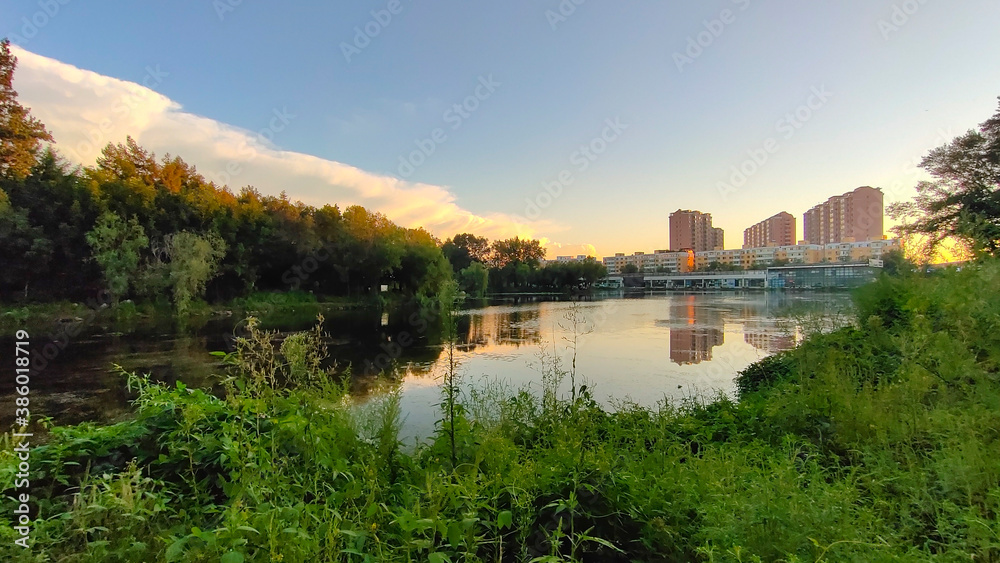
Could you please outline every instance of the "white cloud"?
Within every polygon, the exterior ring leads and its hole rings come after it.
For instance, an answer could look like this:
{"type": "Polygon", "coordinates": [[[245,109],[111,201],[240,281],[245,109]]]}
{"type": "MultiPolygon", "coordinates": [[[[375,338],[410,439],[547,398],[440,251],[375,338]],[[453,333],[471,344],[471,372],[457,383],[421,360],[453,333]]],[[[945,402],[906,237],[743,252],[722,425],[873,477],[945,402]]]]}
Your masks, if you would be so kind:
{"type": "MultiPolygon", "coordinates": [[[[539,238],[552,255],[568,251],[539,233],[559,231],[559,226],[543,221],[529,221],[499,213],[476,214],[459,206],[454,195],[446,187],[410,182],[361,170],[350,165],[302,153],[280,150],[268,141],[275,131],[252,132],[183,111],[182,105],[154,91],[163,80],[169,80],[169,74],[158,67],[148,67],[142,85],[88,71],[12,46],[19,63],[14,82],[22,103],[51,130],[59,153],[72,162],[91,166],[107,142],[120,143],[130,134],[141,146],[158,154],[180,155],[208,179],[237,189],[251,184],[262,193],[276,195],[284,191],[291,197],[316,206],[334,202],[344,207],[355,203],[380,212],[405,227],[422,227],[442,238],[466,231],[493,239],[515,236],[539,238]]],[[[283,107],[267,118],[276,131],[296,116],[282,120],[283,107]]],[[[573,245],[583,253],[593,252],[591,245],[573,245]]]]}

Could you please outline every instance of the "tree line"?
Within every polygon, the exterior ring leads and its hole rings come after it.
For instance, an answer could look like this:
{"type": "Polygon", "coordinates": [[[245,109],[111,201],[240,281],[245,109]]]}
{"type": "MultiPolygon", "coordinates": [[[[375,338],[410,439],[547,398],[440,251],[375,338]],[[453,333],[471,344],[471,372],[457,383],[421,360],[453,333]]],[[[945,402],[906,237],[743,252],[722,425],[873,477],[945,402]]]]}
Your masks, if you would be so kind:
{"type": "Polygon", "coordinates": [[[461,233],[445,241],[441,248],[452,267],[460,288],[471,296],[481,296],[488,292],[560,291],[589,288],[598,280],[606,276],[607,269],[592,256],[580,261],[543,263],[545,252],[537,240],[515,238],[492,241],[469,233],[461,233]]]}
{"type": "Polygon", "coordinates": [[[186,309],[192,301],[205,298],[218,302],[260,291],[304,290],[327,296],[371,297],[386,289],[406,300],[427,301],[455,278],[473,296],[489,291],[533,287],[564,288],[595,279],[596,270],[539,269],[545,253],[538,241],[516,238],[491,242],[467,233],[442,243],[424,229],[399,227],[382,214],[354,205],[342,210],[337,205],[311,206],[289,199],[285,193],[268,197],[249,185],[236,192],[207,180],[179,156],[156,157],[130,137],[122,143],[107,145],[93,166],[70,167],[48,143],[55,141],[46,127],[18,102],[12,81],[17,62],[6,40],[0,43],[0,265],[0,301],[45,301],[59,299],[84,299],[106,289],[115,302],[124,299],[151,301],[169,298],[177,309],[186,309]]]}

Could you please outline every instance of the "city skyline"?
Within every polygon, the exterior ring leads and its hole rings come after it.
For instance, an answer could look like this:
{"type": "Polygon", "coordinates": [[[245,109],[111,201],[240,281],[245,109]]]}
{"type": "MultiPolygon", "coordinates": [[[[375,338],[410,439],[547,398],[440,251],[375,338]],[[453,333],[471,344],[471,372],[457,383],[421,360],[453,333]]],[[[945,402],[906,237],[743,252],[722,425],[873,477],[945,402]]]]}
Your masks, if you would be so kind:
{"type": "Polygon", "coordinates": [[[708,210],[736,248],[743,229],[780,211],[798,212],[856,185],[883,188],[886,204],[911,198],[921,174],[914,165],[931,149],[976,126],[1000,93],[1000,70],[988,63],[987,49],[960,40],[971,32],[1000,47],[989,26],[1000,8],[980,1],[953,7],[925,4],[901,18],[896,2],[846,2],[835,5],[761,4],[743,0],[684,6],[612,6],[582,2],[564,15],[558,2],[469,7],[454,1],[431,6],[377,2],[352,7],[307,2],[288,7],[227,2],[169,7],[117,4],[86,6],[60,2],[47,13],[41,3],[12,4],[0,18],[0,33],[13,39],[20,65],[14,82],[23,102],[54,132],[60,154],[75,164],[92,164],[102,145],[133,136],[150,151],[181,156],[211,179],[237,189],[250,183],[266,194],[286,193],[309,204],[362,204],[405,226],[423,226],[442,239],[466,231],[494,239],[518,235],[542,239],[549,257],[661,248],[669,240],[668,209],[708,210]],[[125,29],[124,21],[156,21],[156,25],[125,29]],[[241,47],[264,37],[268,48],[252,50],[241,47]]]}
{"type": "MultiPolygon", "coordinates": [[[[784,210],[743,229],[743,244],[739,249],[749,249],[803,245],[824,245],[845,242],[861,242],[886,239],[883,195],[880,189],[867,186],[861,186],[845,193],[831,196],[824,201],[813,206],[802,214],[802,237],[797,237],[798,229],[795,215],[784,210]],[[831,218],[818,219],[821,210],[828,214],[836,203],[835,216],[843,223],[842,228],[833,229],[830,225],[831,218]],[[813,230],[808,227],[810,219],[813,224],[813,230]]],[[[713,218],[711,213],[698,210],[677,210],[669,215],[670,229],[670,243],[653,252],[677,252],[689,250],[699,253],[715,250],[729,250],[720,241],[724,242],[723,230],[713,226],[713,218]]],[[[618,257],[627,253],[619,250],[613,254],[618,257]]],[[[572,256],[555,256],[557,260],[568,259],[572,256]]]]}

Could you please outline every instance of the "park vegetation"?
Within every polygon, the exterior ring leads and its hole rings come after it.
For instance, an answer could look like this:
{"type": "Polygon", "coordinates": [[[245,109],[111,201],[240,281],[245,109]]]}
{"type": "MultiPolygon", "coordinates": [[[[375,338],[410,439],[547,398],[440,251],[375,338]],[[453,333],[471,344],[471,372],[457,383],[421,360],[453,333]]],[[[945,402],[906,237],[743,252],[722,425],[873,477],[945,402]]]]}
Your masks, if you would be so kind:
{"type": "MultiPolygon", "coordinates": [[[[400,444],[400,395],[392,390],[361,403],[351,399],[348,375],[330,370],[321,323],[314,331],[279,335],[261,329],[254,318],[225,359],[224,394],[158,383],[140,374],[122,374],[135,394],[133,418],[116,424],[49,427],[46,442],[32,451],[32,547],[26,550],[13,543],[20,535],[11,524],[0,524],[0,557],[13,561],[220,561],[224,562],[405,561],[659,562],[1000,561],[1000,348],[1000,261],[988,251],[993,231],[982,226],[967,233],[945,231],[981,250],[974,261],[940,270],[917,269],[901,257],[874,282],[855,290],[853,318],[844,327],[813,333],[797,348],[765,358],[734,375],[736,394],[648,408],[622,400],[611,409],[596,402],[573,363],[565,367],[554,350],[543,351],[540,389],[509,389],[499,383],[483,387],[463,386],[455,363],[454,282],[444,282],[437,296],[448,355],[436,432],[414,448],[400,444]]],[[[0,439],[0,512],[15,512],[11,494],[18,469],[12,433],[0,439]]],[[[576,330],[587,326],[577,309],[565,320],[576,330]]],[[[484,265],[478,284],[491,275],[484,265]]]]}
{"type": "Polygon", "coordinates": [[[461,233],[443,243],[442,250],[454,269],[461,289],[472,295],[481,295],[487,291],[491,293],[545,291],[564,291],[568,289],[588,289],[596,282],[607,275],[607,269],[593,257],[563,262],[543,262],[545,251],[537,240],[515,238],[493,241],[467,233],[461,233]]]}
{"type": "MultiPolygon", "coordinates": [[[[322,329],[282,336],[260,330],[254,321],[229,355],[224,396],[126,374],[136,397],[134,419],[116,424],[50,428],[47,443],[32,450],[33,548],[15,547],[16,532],[7,521],[0,525],[0,557],[10,561],[437,561],[993,561],[1000,555],[1000,397],[1000,262],[986,259],[957,270],[883,277],[856,293],[854,322],[833,332],[814,334],[796,349],[763,359],[737,375],[738,396],[645,408],[624,401],[611,411],[597,403],[579,379],[568,392],[563,380],[583,376],[548,355],[540,390],[458,387],[453,379],[444,384],[437,432],[416,449],[401,446],[399,396],[390,392],[359,405],[351,400],[347,385],[326,368],[322,329]]],[[[17,468],[12,442],[0,446],[0,488],[10,492],[17,468]]],[[[13,514],[14,503],[6,496],[0,510],[13,514]]]]}

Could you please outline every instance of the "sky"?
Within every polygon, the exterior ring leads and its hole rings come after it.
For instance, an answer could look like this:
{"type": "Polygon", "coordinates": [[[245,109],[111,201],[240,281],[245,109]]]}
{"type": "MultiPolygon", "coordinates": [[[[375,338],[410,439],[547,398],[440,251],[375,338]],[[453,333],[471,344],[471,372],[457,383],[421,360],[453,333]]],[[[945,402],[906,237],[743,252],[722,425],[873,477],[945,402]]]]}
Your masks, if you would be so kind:
{"type": "Polygon", "coordinates": [[[195,0],[168,3],[65,0],[0,1],[0,33],[12,39],[20,63],[14,79],[21,101],[54,132],[57,150],[70,162],[92,165],[102,145],[134,136],[148,150],[182,156],[209,179],[237,190],[246,185],[313,204],[365,205],[408,227],[424,227],[442,239],[466,231],[490,237],[531,236],[544,241],[549,255],[608,254],[669,248],[668,217],[677,208],[707,211],[726,232],[726,248],[739,248],[744,228],[783,210],[796,215],[800,239],[802,212],[827,198],[866,184],[884,189],[886,202],[909,199],[921,174],[916,165],[929,150],[978,125],[996,111],[1000,87],[1000,4],[992,0],[833,0],[808,2],[748,0],[684,1],[511,0],[503,2],[380,0],[347,2],[232,0],[195,0]]]}

